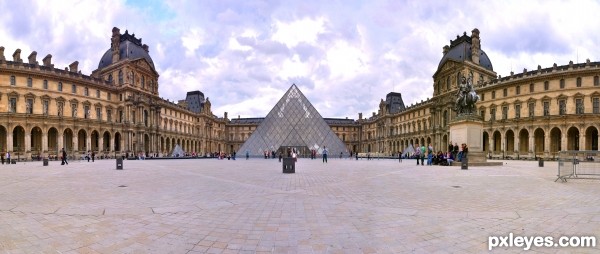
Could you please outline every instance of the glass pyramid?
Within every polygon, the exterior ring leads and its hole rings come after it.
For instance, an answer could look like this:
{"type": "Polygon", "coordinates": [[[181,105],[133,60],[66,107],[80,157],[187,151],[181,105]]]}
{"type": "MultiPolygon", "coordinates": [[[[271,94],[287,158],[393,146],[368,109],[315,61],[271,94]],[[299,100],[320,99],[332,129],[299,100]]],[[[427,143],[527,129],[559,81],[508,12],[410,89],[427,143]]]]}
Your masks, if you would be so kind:
{"type": "Polygon", "coordinates": [[[323,148],[326,147],[329,152],[329,157],[337,157],[342,153],[347,156],[347,150],[344,144],[337,135],[333,132],[329,126],[318,112],[297,87],[293,84],[241,147],[237,153],[243,157],[247,152],[251,156],[262,156],[267,152],[281,152],[285,154],[288,149],[296,150],[300,157],[309,157],[311,150],[315,150],[318,154],[322,154],[323,148]]]}

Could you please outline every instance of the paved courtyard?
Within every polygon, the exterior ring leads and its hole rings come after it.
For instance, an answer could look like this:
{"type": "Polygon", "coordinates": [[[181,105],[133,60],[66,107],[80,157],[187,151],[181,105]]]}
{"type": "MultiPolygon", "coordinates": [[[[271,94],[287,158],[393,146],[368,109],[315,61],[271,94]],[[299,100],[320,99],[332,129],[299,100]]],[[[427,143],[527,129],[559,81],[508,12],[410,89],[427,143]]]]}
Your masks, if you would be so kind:
{"type": "MultiPolygon", "coordinates": [[[[125,161],[125,170],[115,170],[115,160],[90,162],[74,161],[65,167],[54,161],[44,168],[41,162],[20,163],[16,165],[0,165],[0,253],[412,253],[445,253],[488,252],[488,236],[506,236],[510,233],[522,236],[551,236],[600,235],[600,180],[572,180],[566,183],[555,183],[557,163],[548,161],[543,169],[534,162],[506,161],[504,166],[461,170],[457,167],[416,166],[413,161],[371,160],[349,160],[331,159],[327,165],[318,160],[300,159],[295,174],[281,174],[281,164],[274,160],[257,159],[232,161],[211,159],[193,160],[161,160],[125,161]]],[[[555,248],[533,247],[531,251],[544,253],[599,252],[600,248],[555,248]]],[[[493,252],[522,252],[523,248],[496,248],[493,252]]]]}

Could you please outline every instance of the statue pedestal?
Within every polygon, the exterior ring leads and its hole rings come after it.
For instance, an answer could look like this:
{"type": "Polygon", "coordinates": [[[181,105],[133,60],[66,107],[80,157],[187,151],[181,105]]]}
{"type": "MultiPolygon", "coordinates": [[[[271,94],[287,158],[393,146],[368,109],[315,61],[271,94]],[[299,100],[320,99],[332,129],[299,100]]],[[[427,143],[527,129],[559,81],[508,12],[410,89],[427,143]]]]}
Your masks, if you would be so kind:
{"type": "Polygon", "coordinates": [[[454,143],[458,143],[459,147],[463,143],[467,145],[468,149],[468,162],[469,166],[497,166],[502,165],[502,162],[487,162],[487,159],[483,151],[483,121],[480,116],[472,114],[458,116],[454,121],[449,124],[450,130],[450,139],[454,145],[454,143]]]}

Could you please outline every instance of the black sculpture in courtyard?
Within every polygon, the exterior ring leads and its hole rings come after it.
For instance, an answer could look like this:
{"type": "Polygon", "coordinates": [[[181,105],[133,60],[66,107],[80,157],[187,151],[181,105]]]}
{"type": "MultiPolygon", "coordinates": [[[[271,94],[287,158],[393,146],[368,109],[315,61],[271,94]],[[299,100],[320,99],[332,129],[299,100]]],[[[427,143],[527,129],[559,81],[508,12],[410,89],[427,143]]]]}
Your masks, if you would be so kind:
{"type": "Polygon", "coordinates": [[[476,114],[475,104],[479,99],[479,95],[477,95],[473,87],[472,81],[473,77],[471,73],[468,78],[463,76],[460,83],[459,82],[458,87],[457,98],[455,104],[455,110],[459,116],[461,115],[476,114]]]}

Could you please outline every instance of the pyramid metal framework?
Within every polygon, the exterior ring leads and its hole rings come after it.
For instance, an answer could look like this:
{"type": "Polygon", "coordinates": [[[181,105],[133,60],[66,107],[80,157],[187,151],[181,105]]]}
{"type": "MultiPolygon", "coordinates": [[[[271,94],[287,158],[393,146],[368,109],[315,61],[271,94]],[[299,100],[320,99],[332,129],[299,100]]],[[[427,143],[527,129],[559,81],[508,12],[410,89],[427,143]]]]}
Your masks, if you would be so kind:
{"type": "Polygon", "coordinates": [[[348,153],[343,142],[340,139],[331,129],[319,113],[297,87],[294,83],[260,124],[239,150],[237,154],[244,155],[248,152],[252,156],[263,156],[265,151],[275,151],[282,147],[306,147],[312,150],[317,150],[318,155],[322,153],[324,147],[326,147],[331,157],[336,156],[341,153],[346,154],[348,153]]]}

